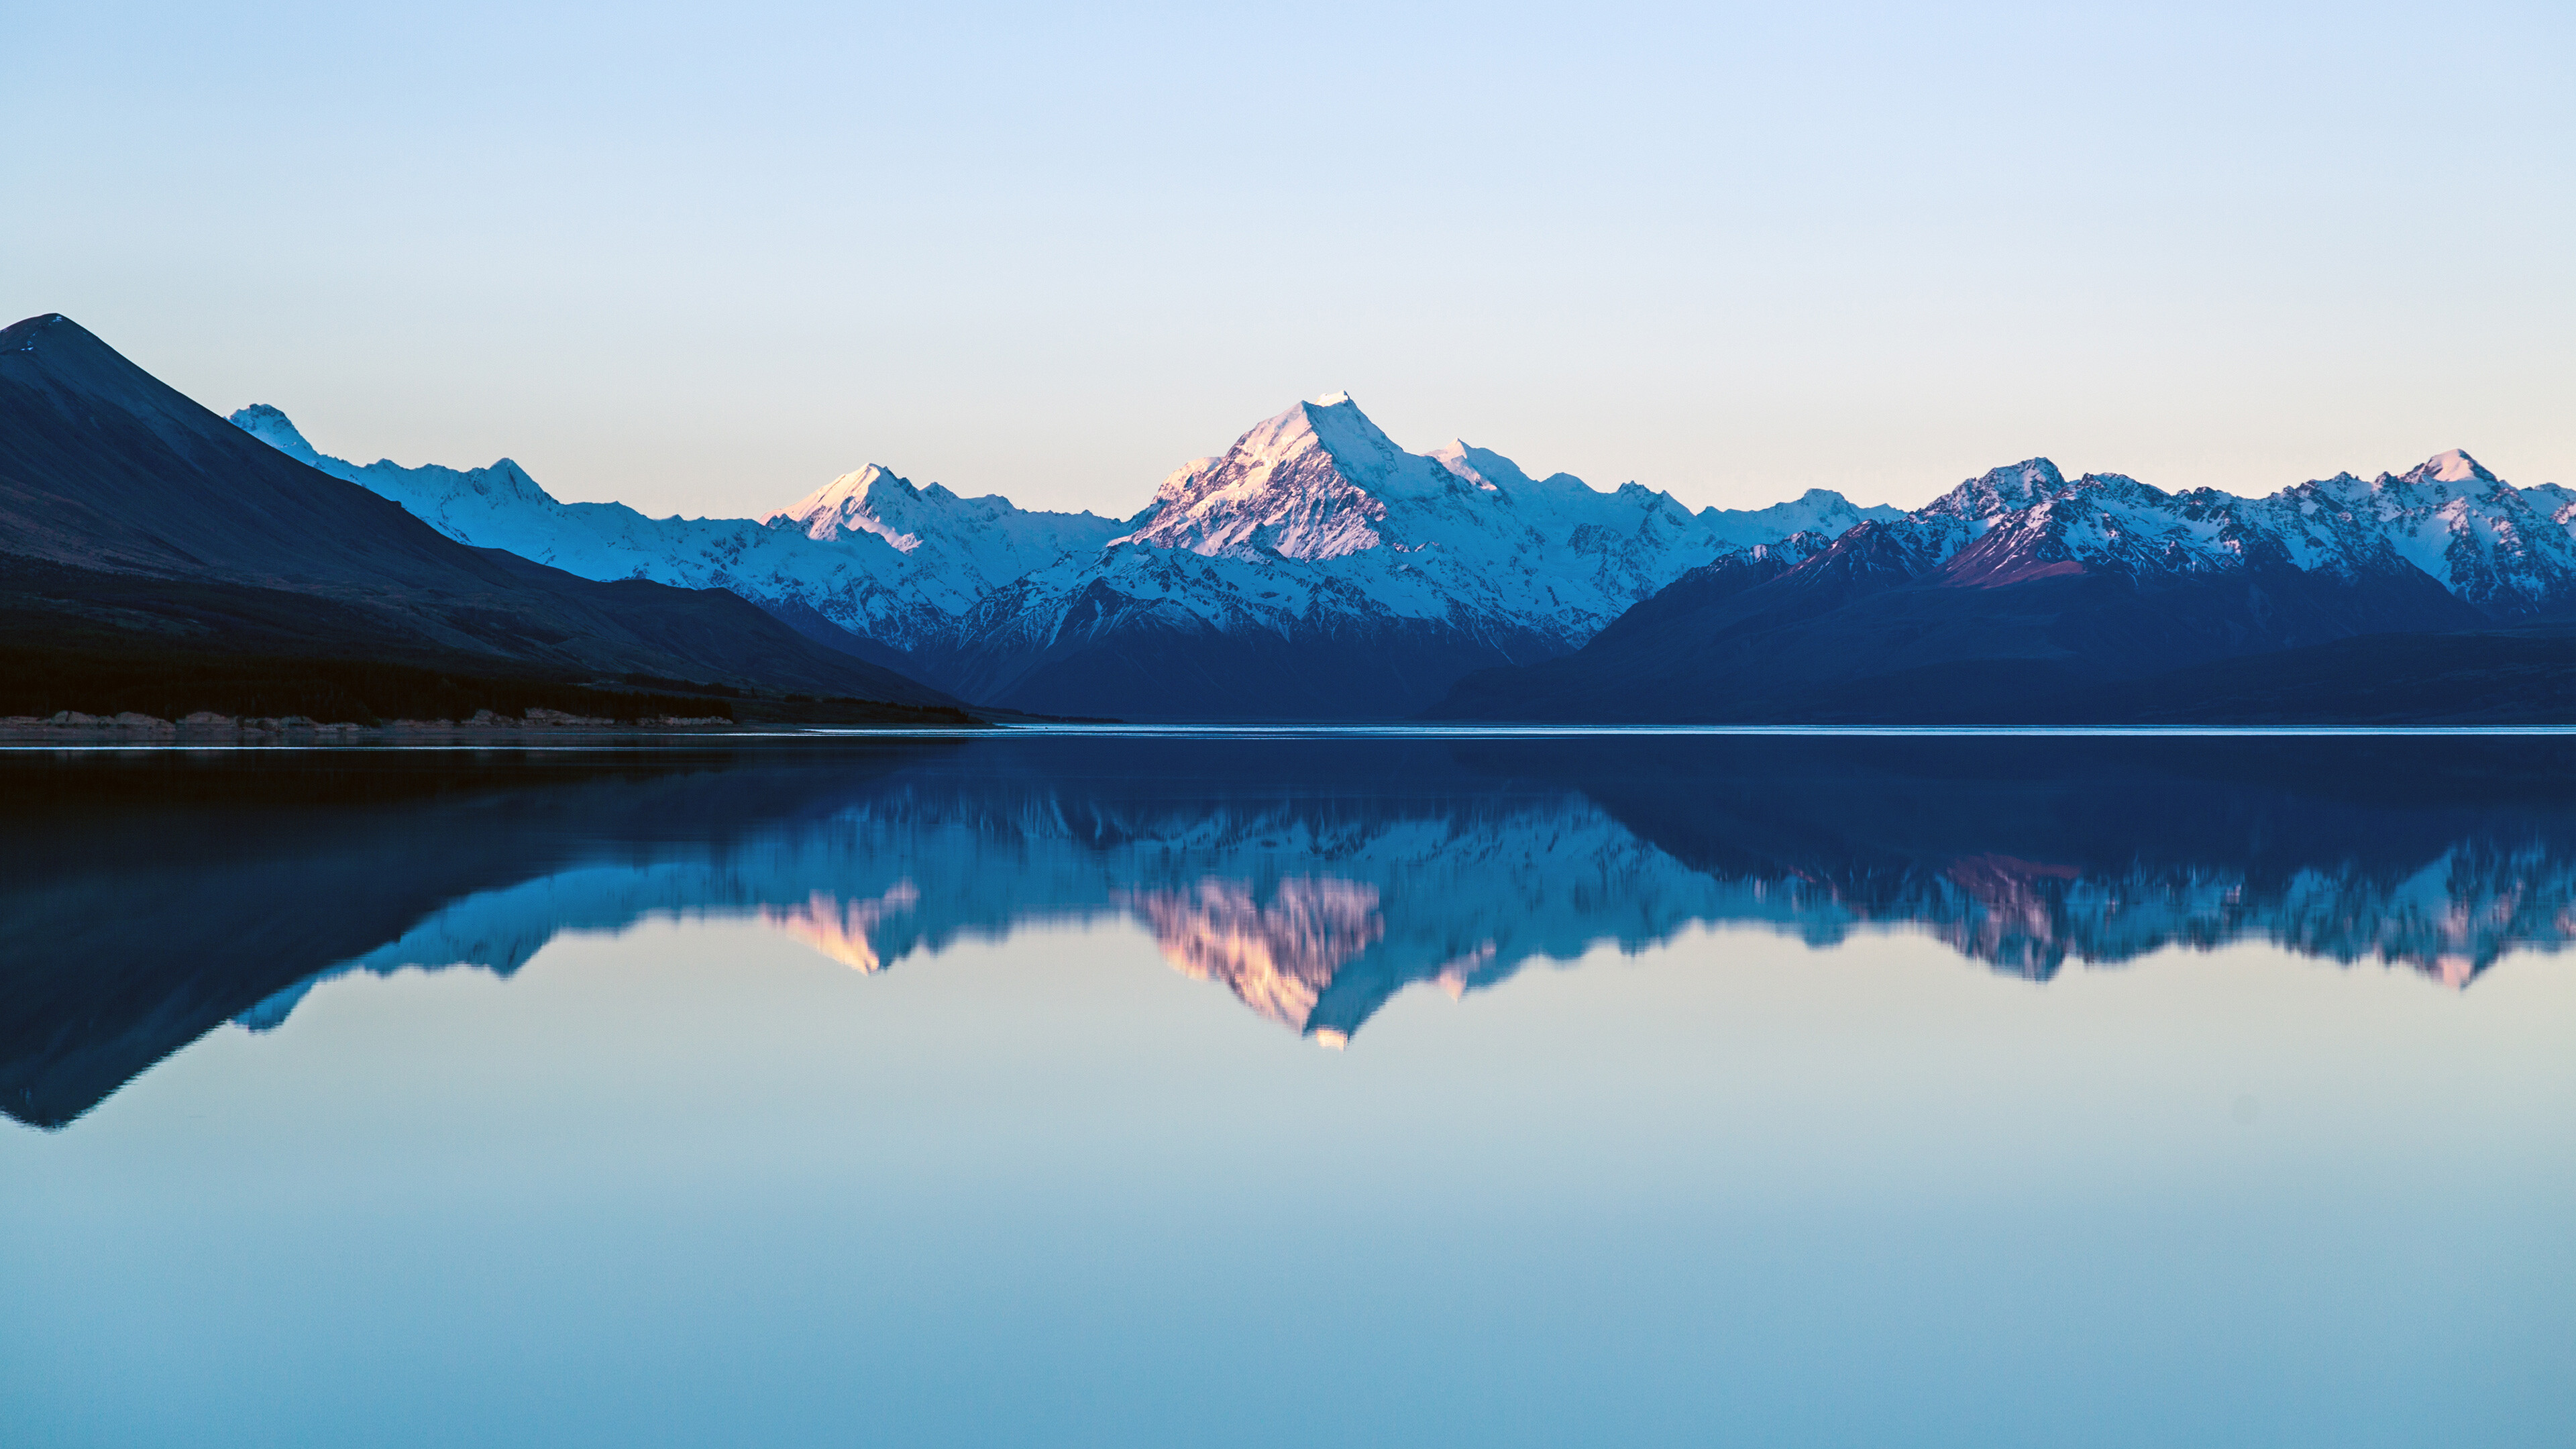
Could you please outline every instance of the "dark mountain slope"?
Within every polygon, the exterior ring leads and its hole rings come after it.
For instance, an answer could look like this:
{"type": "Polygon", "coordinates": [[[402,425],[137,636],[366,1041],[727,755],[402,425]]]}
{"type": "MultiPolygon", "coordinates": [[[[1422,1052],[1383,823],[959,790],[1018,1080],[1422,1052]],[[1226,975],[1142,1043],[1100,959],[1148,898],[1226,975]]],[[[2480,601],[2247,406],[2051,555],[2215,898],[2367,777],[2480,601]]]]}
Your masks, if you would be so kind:
{"type": "Polygon", "coordinates": [[[164,385],[70,320],[49,314],[0,330],[0,554],[62,567],[11,600],[21,627],[61,627],[95,637],[130,634],[149,647],[397,657],[446,664],[461,660],[576,674],[643,672],[916,704],[953,704],[948,697],[895,672],[819,645],[734,595],[633,581],[597,582],[450,540],[390,502],[289,459],[164,385]],[[282,595],[317,600],[308,614],[278,604],[282,595]]]}
{"type": "Polygon", "coordinates": [[[2315,646],[2215,661],[2139,680],[2075,690],[2034,712],[2033,723],[2080,723],[2114,720],[2150,725],[2510,725],[2576,723],[2576,623],[2558,622],[2456,633],[2367,635],[2315,646]]]}
{"type": "MultiPolygon", "coordinates": [[[[963,647],[926,646],[914,653],[922,671],[975,700],[1039,714],[1170,720],[1314,720],[1401,719],[1421,710],[1467,669],[1547,656],[1562,646],[1497,620],[1440,621],[1398,618],[1362,610],[1293,621],[1278,629],[1226,629],[1163,599],[1130,597],[1105,580],[1094,580],[1063,606],[1045,635],[996,628],[963,647]]],[[[995,592],[970,617],[970,630],[1020,611],[1032,590],[1025,580],[995,592]]]]}

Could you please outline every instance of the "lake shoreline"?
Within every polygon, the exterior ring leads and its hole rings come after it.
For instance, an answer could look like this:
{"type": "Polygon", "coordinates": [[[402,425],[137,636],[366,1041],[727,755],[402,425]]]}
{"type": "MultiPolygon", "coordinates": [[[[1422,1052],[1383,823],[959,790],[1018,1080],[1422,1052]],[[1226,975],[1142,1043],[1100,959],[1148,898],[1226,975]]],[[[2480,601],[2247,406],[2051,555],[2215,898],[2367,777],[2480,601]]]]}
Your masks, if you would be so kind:
{"type": "Polygon", "coordinates": [[[0,717],[0,742],[49,742],[218,743],[230,741],[368,741],[582,735],[689,735],[742,728],[730,716],[673,716],[624,721],[535,708],[516,718],[486,709],[465,720],[395,720],[372,725],[343,721],[319,721],[301,716],[267,717],[231,716],[202,712],[175,721],[133,712],[102,716],[64,710],[51,717],[25,716],[0,717]]]}

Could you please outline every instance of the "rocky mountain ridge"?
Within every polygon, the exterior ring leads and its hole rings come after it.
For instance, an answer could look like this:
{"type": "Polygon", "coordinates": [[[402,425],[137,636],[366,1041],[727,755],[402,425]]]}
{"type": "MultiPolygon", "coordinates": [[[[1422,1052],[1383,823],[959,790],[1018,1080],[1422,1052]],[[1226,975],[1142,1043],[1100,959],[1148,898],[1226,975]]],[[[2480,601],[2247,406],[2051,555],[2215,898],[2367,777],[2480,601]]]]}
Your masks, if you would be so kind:
{"type": "Polygon", "coordinates": [[[592,579],[642,578],[684,587],[727,589],[764,606],[801,603],[853,634],[901,650],[944,633],[949,621],[994,587],[1053,560],[1067,548],[1096,547],[1121,526],[1088,514],[1033,514],[999,497],[964,499],[935,484],[924,490],[874,464],[839,478],[790,508],[759,519],[654,519],[620,503],[561,503],[507,457],[479,469],[353,463],[318,452],[275,407],[257,404],[231,414],[234,425],[310,466],[386,497],[458,541],[508,551],[592,579]]]}
{"type": "Polygon", "coordinates": [[[1971,479],[1920,509],[1835,546],[1922,579],[1942,571],[1959,583],[1985,587],[2084,570],[2139,578],[2276,566],[2346,578],[2417,571],[2489,617],[2512,619],[2576,602],[2576,492],[2552,483],[2516,489],[2455,448],[2409,470],[2366,481],[2346,472],[2252,499],[2203,487],[2173,495],[2121,474],[2086,474],[2069,481],[2047,458],[2032,459],[1971,479]]]}
{"type": "MultiPolygon", "coordinates": [[[[2455,671],[2407,640],[2524,625],[2547,631],[2576,611],[2576,501],[2555,484],[2515,489],[2458,450],[2366,482],[2346,473],[2253,499],[2203,488],[2173,495],[2120,474],[2065,476],[2044,457],[1989,471],[1900,518],[1864,520],[1821,547],[1737,550],[1681,578],[1567,656],[1467,677],[1429,713],[1445,718],[1824,723],[2119,723],[2196,703],[2110,692],[2111,684],[2166,679],[2187,694],[2204,666],[2355,641],[2357,647],[2312,667],[2331,698],[2375,696],[2373,719],[2392,709],[2456,721],[2462,708],[2519,720],[2567,718],[2571,679],[2557,635],[2506,639],[2475,654],[2494,663],[2455,671]],[[2387,697],[2403,668],[2427,696],[2407,705],[2387,697]]],[[[2231,680],[2228,710],[2265,718],[2301,704],[2231,680]]]]}

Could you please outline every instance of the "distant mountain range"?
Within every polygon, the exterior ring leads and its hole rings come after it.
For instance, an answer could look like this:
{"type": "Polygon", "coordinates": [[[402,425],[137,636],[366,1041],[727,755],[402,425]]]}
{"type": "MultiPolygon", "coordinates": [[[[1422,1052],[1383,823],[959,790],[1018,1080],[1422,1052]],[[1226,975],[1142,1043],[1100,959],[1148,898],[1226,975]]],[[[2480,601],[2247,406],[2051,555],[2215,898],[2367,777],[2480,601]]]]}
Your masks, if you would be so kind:
{"type": "Polygon", "coordinates": [[[1566,658],[1467,679],[1431,713],[1444,718],[1725,721],[2059,722],[2293,719],[2306,721],[2576,719],[2576,649],[2565,622],[2576,609],[2576,492],[2553,485],[2516,489],[2458,450],[2367,483],[2346,473],[2253,500],[2205,489],[2171,495],[2118,474],[2067,479],[2045,458],[1995,470],[1898,519],[1862,522],[1837,538],[1731,552],[1675,581],[1566,658]]]}
{"type": "Polygon", "coordinates": [[[245,408],[234,423],[296,457],[390,497],[455,537],[584,573],[735,590],[817,637],[978,703],[1044,713],[1119,717],[1817,722],[2576,720],[2576,492],[2554,485],[2514,488],[2459,451],[2367,482],[2345,473],[2254,499],[2203,489],[2172,495],[2116,473],[2067,478],[2045,458],[1996,469],[1917,509],[1861,508],[1823,489],[1762,510],[1692,510],[1634,483],[1603,493],[1564,473],[1533,480],[1505,456],[1461,442],[1410,454],[1340,394],[1294,407],[1166,478],[1146,508],[1127,520],[1021,510],[1002,497],[967,499],[869,466],[761,520],[651,520],[615,504],[559,504],[508,460],[469,473],[319,456],[274,407],[245,408]]]}
{"type": "Polygon", "coordinates": [[[845,649],[886,663],[921,645],[949,641],[958,618],[995,589],[1072,553],[1096,550],[1124,526],[1090,514],[1029,513],[1000,498],[963,499],[937,484],[922,490],[874,465],[844,476],[768,519],[653,519],[619,503],[560,503],[508,458],[465,472],[436,465],[406,468],[386,460],[363,466],[318,453],[279,409],[263,405],[240,409],[230,419],[237,427],[302,463],[381,495],[460,543],[502,550],[591,579],[645,579],[682,588],[729,590],[845,649]]]}
{"type": "Polygon", "coordinates": [[[0,332],[0,617],[20,649],[394,659],[448,676],[506,667],[566,680],[623,676],[925,706],[1149,720],[1485,720],[1811,723],[2576,722],[2576,491],[2509,485],[2457,450],[2368,482],[2345,474],[2254,499],[2202,489],[2172,495],[2115,473],[2068,478],[2044,458],[1994,470],[1915,510],[1861,506],[1821,489],[1761,510],[1696,510],[1633,483],[1606,492],[1457,441],[1423,454],[1399,448],[1344,395],[1298,404],[1169,476],[1132,518],[1036,512],[864,467],[761,519],[652,519],[620,504],[560,503],[510,460],[467,471],[322,456],[274,406],[216,419],[64,318],[49,315],[0,332]]]}
{"type": "Polygon", "coordinates": [[[49,314],[0,329],[0,648],[13,650],[10,696],[27,692],[29,676],[100,659],[134,658],[156,673],[217,659],[257,659],[266,678],[298,660],[347,659],[409,664],[425,677],[569,682],[631,675],[921,706],[954,705],[949,697],[895,672],[819,645],[728,591],[680,589],[633,579],[596,580],[503,551],[469,546],[374,493],[325,475],[263,444],[166,386],[67,318],[49,314]]]}
{"type": "Polygon", "coordinates": [[[1146,509],[1125,521],[1023,510],[1001,497],[970,499],[869,466],[761,520],[651,520],[621,505],[558,503],[508,459],[476,471],[354,464],[317,453],[278,409],[260,405],[233,414],[237,426],[316,468],[375,490],[457,538],[585,574],[732,589],[804,627],[824,622],[857,637],[845,646],[977,703],[1041,713],[1149,718],[1402,718],[1433,704],[1461,676],[1480,667],[1544,660],[1573,650],[1636,603],[1720,553],[1903,515],[1820,490],[1761,511],[1699,510],[1632,483],[1605,494],[1564,473],[1533,481],[1504,456],[1456,442],[1425,456],[1402,451],[1345,396],[1300,404],[1246,432],[1223,456],[1197,460],[1167,477],[1146,509]]]}

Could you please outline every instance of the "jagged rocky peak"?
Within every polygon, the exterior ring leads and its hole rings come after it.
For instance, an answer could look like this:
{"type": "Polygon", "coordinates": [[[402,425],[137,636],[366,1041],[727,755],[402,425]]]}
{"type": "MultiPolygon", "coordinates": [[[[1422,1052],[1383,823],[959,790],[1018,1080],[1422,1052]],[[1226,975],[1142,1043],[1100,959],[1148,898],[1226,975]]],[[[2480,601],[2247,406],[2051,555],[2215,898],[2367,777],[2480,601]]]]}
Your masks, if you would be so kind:
{"type": "Polygon", "coordinates": [[[1550,508],[1581,507],[1584,501],[1613,496],[1660,499],[1679,510],[1668,494],[1657,494],[1631,482],[1613,495],[1601,495],[1579,477],[1561,471],[1534,478],[1512,459],[1491,450],[1455,439],[1425,455],[1450,474],[1490,497],[1518,504],[1535,504],[1541,513],[1550,508]]]}
{"type": "Polygon", "coordinates": [[[1208,555],[1267,550],[1289,558],[1330,559],[1378,547],[1389,502],[1423,497],[1475,486],[1440,463],[1402,450],[1344,393],[1294,406],[1246,431],[1222,457],[1181,468],[1166,478],[1141,525],[1123,541],[1208,555]]]}
{"type": "Polygon", "coordinates": [[[1708,520],[1722,542],[1734,548],[1799,532],[1817,531],[1830,539],[1863,522],[1892,520],[1904,516],[1904,510],[1890,505],[1856,506],[1838,491],[1810,487],[1797,498],[1755,509],[1703,510],[1701,516],[1708,520]]]}
{"type": "Polygon", "coordinates": [[[2035,488],[2027,504],[1991,516],[1992,527],[2060,531],[2077,525],[2111,528],[2155,526],[2153,521],[2171,513],[2176,500],[2169,494],[2126,475],[2113,473],[2087,473],[2053,488],[2035,488]]]}
{"type": "Polygon", "coordinates": [[[942,566],[968,564],[989,584],[1049,562],[1067,549],[1099,546],[1119,525],[1091,514],[1023,510],[998,493],[967,498],[940,484],[917,485],[877,464],[841,476],[787,509],[769,514],[760,521],[772,530],[793,530],[821,543],[847,542],[869,533],[918,562],[942,566]]]}
{"type": "Polygon", "coordinates": [[[1302,402],[1246,431],[1220,463],[1240,469],[1244,481],[1257,486],[1320,458],[1352,483],[1365,487],[1397,481],[1403,474],[1423,472],[1421,459],[1404,451],[1368,418],[1348,393],[1336,393],[1308,402],[1302,402]]]}
{"type": "Polygon", "coordinates": [[[918,532],[901,526],[910,510],[902,506],[920,497],[922,490],[880,465],[873,463],[839,476],[787,508],[765,516],[761,522],[773,528],[794,527],[817,541],[832,542],[849,533],[873,533],[906,554],[921,546],[918,532]]]}
{"type": "Polygon", "coordinates": [[[1840,535],[1807,529],[1778,538],[1746,545],[1724,545],[1710,562],[1691,570],[1689,574],[1706,576],[1713,571],[1739,570],[1751,566],[1779,569],[1795,566],[1824,553],[1834,545],[1840,535]]]}
{"type": "Polygon", "coordinates": [[[2042,497],[2063,491],[2067,481],[2054,463],[2043,456],[1992,469],[1976,478],[1965,481],[1921,510],[1925,513],[1946,513],[1979,520],[2030,506],[2042,497]]]}
{"type": "MultiPolygon", "coordinates": [[[[557,504],[514,459],[504,457],[483,468],[460,470],[432,464],[409,469],[384,457],[366,466],[318,452],[280,408],[260,402],[235,411],[226,420],[235,427],[296,460],[336,478],[357,483],[414,509],[426,493],[451,494],[467,492],[507,504],[526,503],[552,508],[557,504]]],[[[485,545],[488,541],[445,531],[465,542],[485,545]]]]}
{"type": "Polygon", "coordinates": [[[1747,552],[1756,560],[1777,559],[1793,565],[1823,552],[1832,545],[1833,537],[1817,530],[1801,530],[1773,543],[1755,544],[1747,552]]]}
{"type": "Polygon", "coordinates": [[[2347,471],[2294,486],[2272,496],[2293,502],[2314,514],[2319,508],[2375,514],[2384,522],[2443,507],[2450,500],[2477,497],[2509,504],[2526,490],[2515,490],[2462,449],[2450,449],[2400,473],[2383,471],[2366,481],[2347,471]]]}
{"type": "Polygon", "coordinates": [[[1490,450],[1468,444],[1462,439],[1454,439],[1427,454],[1457,477],[1488,491],[1506,492],[1531,486],[1532,480],[1510,459],[1490,450]]]}
{"type": "Polygon", "coordinates": [[[245,432],[279,450],[311,465],[320,456],[284,412],[273,405],[256,403],[237,410],[229,415],[228,421],[245,432]]]}
{"type": "Polygon", "coordinates": [[[2396,477],[2396,481],[2416,485],[2435,483],[2457,485],[2482,483],[2491,485],[2501,481],[2464,450],[2455,448],[2437,454],[2422,464],[2396,477]]]}

